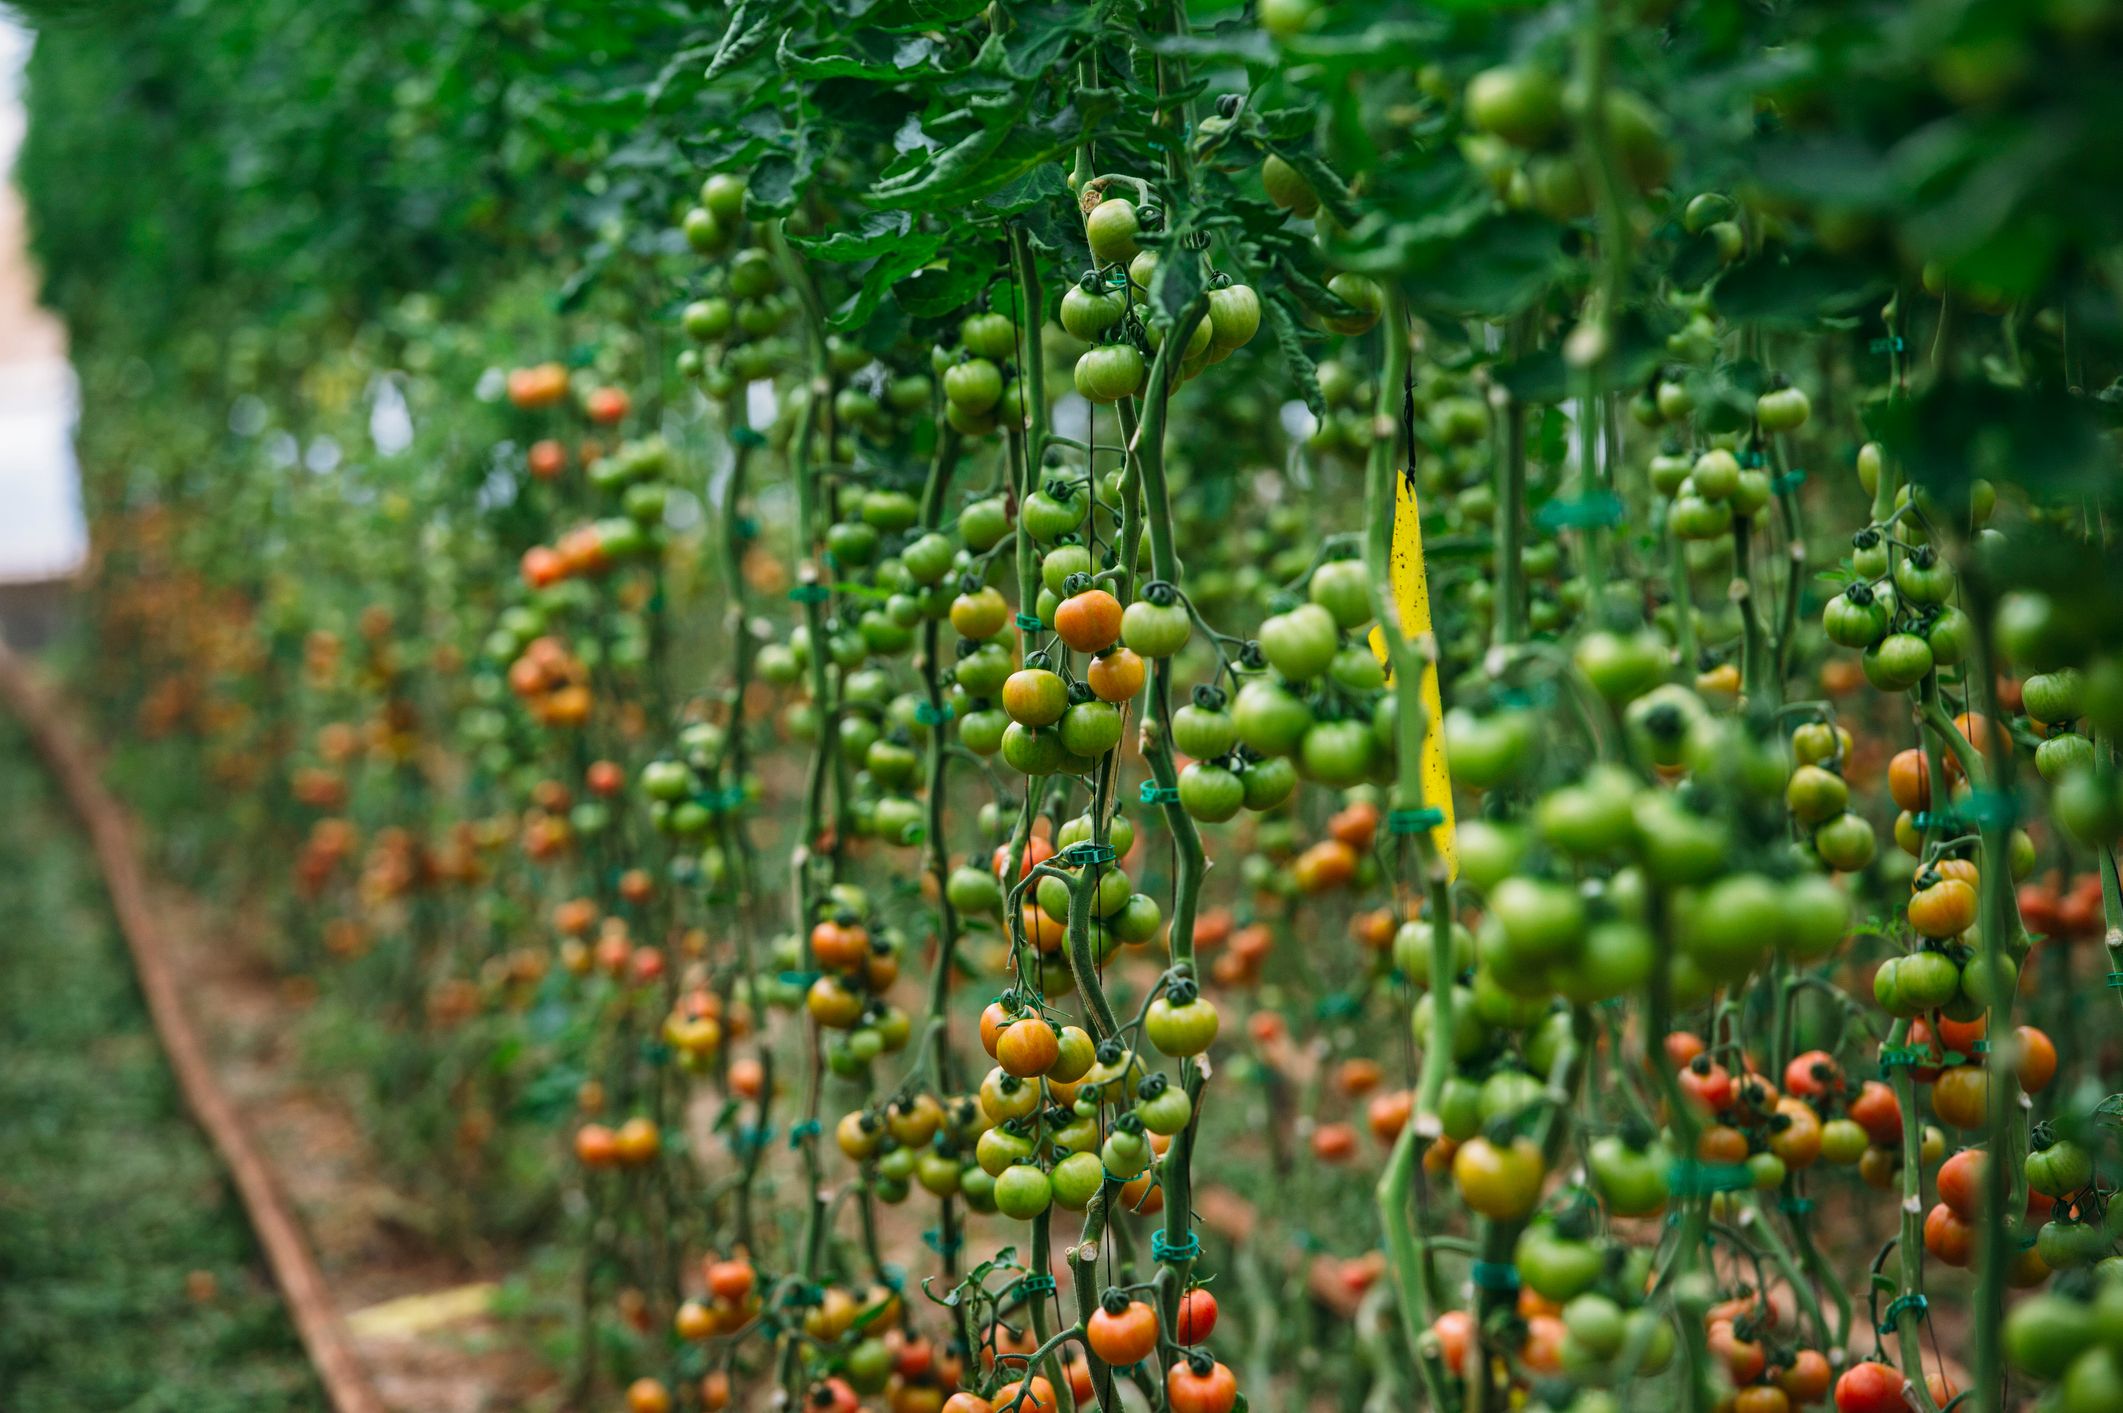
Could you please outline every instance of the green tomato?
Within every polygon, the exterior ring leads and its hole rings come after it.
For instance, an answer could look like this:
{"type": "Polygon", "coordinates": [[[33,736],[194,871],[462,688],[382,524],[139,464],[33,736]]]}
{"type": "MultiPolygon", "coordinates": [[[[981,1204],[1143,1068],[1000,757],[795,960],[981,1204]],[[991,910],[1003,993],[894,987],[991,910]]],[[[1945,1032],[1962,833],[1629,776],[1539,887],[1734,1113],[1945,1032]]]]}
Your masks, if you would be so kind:
{"type": "Polygon", "coordinates": [[[1238,775],[1225,767],[1206,761],[1196,760],[1188,764],[1180,773],[1178,784],[1181,806],[1191,818],[1204,822],[1219,823],[1234,818],[1244,804],[1245,788],[1238,775]]]}
{"type": "Polygon", "coordinates": [[[1129,603],[1122,616],[1122,641],[1128,648],[1146,658],[1155,659],[1168,658],[1179,652],[1188,641],[1192,631],[1191,619],[1185,606],[1176,601],[1162,604],[1148,597],[1129,603]]]}
{"type": "Polygon", "coordinates": [[[1307,591],[1310,602],[1326,610],[1337,627],[1343,630],[1355,630],[1369,622],[1372,616],[1370,576],[1363,562],[1357,559],[1328,560],[1315,569],[1307,591]]]}
{"type": "Polygon", "coordinates": [[[2042,1291],[2014,1306],[2006,1317],[2003,1334],[2006,1356],[2015,1368],[2031,1376],[2047,1380],[2059,1378],[2097,1339],[2097,1323],[2093,1309],[2082,1301],[2042,1291]]]}
{"type": "Polygon", "coordinates": [[[1257,812],[1272,809],[1280,805],[1294,793],[1298,778],[1297,766],[1289,757],[1272,757],[1248,761],[1239,773],[1243,788],[1246,808],[1257,812]]]}
{"type": "Polygon", "coordinates": [[[1620,1136],[1611,1134],[1595,1139],[1588,1152],[1588,1173],[1593,1187],[1614,1215],[1633,1217],[1653,1215],[1664,1208],[1669,1196],[1667,1172],[1669,1159],[1662,1149],[1632,1146],[1620,1136]]]}
{"type": "Polygon", "coordinates": [[[1094,206],[1085,218],[1085,234],[1093,259],[1102,266],[1130,260],[1139,252],[1140,221],[1134,204],[1126,198],[1107,197],[1094,206]]]}
{"type": "Polygon", "coordinates": [[[1514,1263],[1525,1286],[1551,1301],[1568,1301],[1588,1290],[1600,1279],[1605,1267],[1604,1253],[1590,1242],[1562,1238],[1548,1222],[1534,1222],[1525,1229],[1514,1247],[1514,1263]]]}
{"type": "Polygon", "coordinates": [[[1331,787],[1344,788],[1360,783],[1371,770],[1376,746],[1367,722],[1353,720],[1315,722],[1306,730],[1300,741],[1299,759],[1303,772],[1311,778],[1331,787]]]}
{"type": "Polygon", "coordinates": [[[1159,1052],[1174,1057],[1187,1057],[1204,1053],[1217,1037],[1220,1023],[1216,1007],[1187,988],[1187,994],[1179,995],[1181,989],[1176,983],[1173,988],[1152,1002],[1145,1017],[1145,1035],[1159,1052]]]}
{"type": "Polygon", "coordinates": [[[1529,66],[1508,66],[1489,69],[1475,75],[1467,87],[1464,100],[1467,118],[1476,128],[1494,134],[1517,147],[1532,149],[1544,146],[1561,130],[1564,113],[1561,81],[1549,72],[1529,66]]]}
{"type": "Polygon", "coordinates": [[[1074,367],[1073,379],[1077,392],[1091,403],[1103,405],[1115,403],[1139,393],[1144,385],[1146,369],[1141,353],[1131,344],[1116,343],[1095,346],[1080,355],[1074,367]]]}
{"type": "Polygon", "coordinates": [[[1932,650],[1924,638],[1908,632],[1891,633],[1865,651],[1861,660],[1865,675],[1876,688],[1889,692],[1902,692],[1914,687],[1932,670],[1934,662],[1932,650]]]}
{"type": "Polygon", "coordinates": [[[1104,1170],[1096,1152],[1082,1151],[1070,1154],[1055,1165],[1050,1177],[1050,1187],[1054,1203],[1068,1211],[1084,1211],[1104,1183],[1104,1170]]]}
{"type": "Polygon", "coordinates": [[[1313,720],[1310,707],[1286,687],[1266,677],[1255,677],[1246,681],[1239,691],[1232,707],[1232,716],[1240,741],[1263,756],[1288,756],[1296,751],[1313,720]]]}
{"type": "Polygon", "coordinates": [[[1035,1166],[1027,1163],[1010,1167],[995,1177],[994,1200],[998,1211],[1004,1215],[1023,1221],[1029,1221],[1048,1209],[1053,1197],[1051,1185],[1047,1175],[1035,1166]]]}
{"type": "Polygon", "coordinates": [[[1315,603],[1305,603],[1283,614],[1272,616],[1262,623],[1259,633],[1260,648],[1270,664],[1286,679],[1299,681],[1317,676],[1332,662],[1339,643],[1339,632],[1335,617],[1327,608],[1315,603]]]}

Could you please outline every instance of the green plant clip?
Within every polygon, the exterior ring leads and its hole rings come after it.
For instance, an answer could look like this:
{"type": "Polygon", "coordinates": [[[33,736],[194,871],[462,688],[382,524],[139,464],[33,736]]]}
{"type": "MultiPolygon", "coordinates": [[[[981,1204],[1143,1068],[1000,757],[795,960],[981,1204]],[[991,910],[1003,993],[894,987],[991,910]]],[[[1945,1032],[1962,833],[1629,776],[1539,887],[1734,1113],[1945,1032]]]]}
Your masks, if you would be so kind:
{"type": "Polygon", "coordinates": [[[1472,1262],[1470,1269],[1470,1279],[1478,1289],[1505,1292],[1519,1290],[1522,1280],[1514,1264],[1508,1262],[1495,1262],[1479,1259],[1472,1262]]]}
{"type": "Polygon", "coordinates": [[[1906,341],[1901,337],[1897,335],[1873,339],[1868,346],[1871,353],[1898,353],[1906,350],[1907,346],[1906,341]]]}
{"type": "Polygon", "coordinates": [[[1362,1011],[1362,996],[1346,991],[1336,991],[1323,996],[1315,1005],[1316,1014],[1320,1020],[1349,1020],[1358,1017],[1362,1011]]]}
{"type": "Polygon", "coordinates": [[[737,446],[749,449],[758,449],[767,446],[767,441],[763,434],[748,425],[741,425],[732,429],[730,433],[730,441],[737,446]]]}
{"type": "Polygon", "coordinates": [[[1016,1284],[1017,1292],[1029,1299],[1056,1292],[1057,1287],[1056,1279],[1050,1274],[1038,1273],[1024,1275],[1016,1284]]]}
{"type": "Polygon", "coordinates": [[[1161,786],[1152,781],[1143,781],[1139,791],[1139,803],[1146,805],[1176,804],[1179,800],[1179,789],[1175,786],[1161,786]]]}
{"type": "Polygon", "coordinates": [[[1670,1166],[1668,1172],[1669,1189],[1674,1195],[1697,1196],[1744,1190],[1753,1186],[1753,1171],[1745,1164],[1705,1163],[1690,1159],[1677,1159],[1670,1166]]]}
{"type": "Polygon", "coordinates": [[[1066,866],[1079,867],[1112,863],[1117,856],[1112,845],[1086,841],[1072,845],[1057,856],[1066,866]]]}
{"type": "Polygon", "coordinates": [[[1043,630],[1045,626],[1041,619],[1035,615],[1022,612],[1017,612],[1014,619],[1016,628],[1025,632],[1038,632],[1043,630]]]}
{"type": "Polygon", "coordinates": [[[1151,1242],[1153,1258],[1161,1263],[1192,1261],[1199,1256],[1201,1248],[1199,1235],[1190,1230],[1182,1241],[1175,1243],[1168,1240],[1162,1229],[1153,1232],[1151,1242]]]}
{"type": "Polygon", "coordinates": [[[1783,494],[1794,492],[1806,481],[1806,471],[1795,468],[1779,476],[1771,483],[1774,493],[1783,494]]]}
{"type": "Polygon", "coordinates": [[[941,1256],[950,1256],[962,1248],[965,1242],[961,1233],[953,1232],[947,1236],[940,1232],[938,1228],[928,1228],[923,1231],[922,1238],[925,1245],[941,1256]]]}
{"type": "Polygon", "coordinates": [[[787,596],[790,601],[802,604],[816,603],[821,604],[828,602],[830,598],[830,590],[822,584],[803,584],[790,589],[787,596]]]}
{"type": "Polygon", "coordinates": [[[2012,826],[2020,816],[2016,797],[2006,793],[1988,789],[1977,789],[1970,792],[1960,804],[1959,817],[1980,826],[1989,825],[2012,826]]]}
{"type": "Polygon", "coordinates": [[[1737,458],[1742,469],[1759,469],[1765,464],[1764,457],[1759,450],[1742,451],[1737,458]]]}
{"type": "Polygon", "coordinates": [[[925,725],[934,726],[946,723],[955,717],[955,708],[947,702],[940,709],[931,703],[924,701],[917,704],[914,711],[916,721],[925,725]]]}
{"type": "Polygon", "coordinates": [[[1396,809],[1389,812],[1386,817],[1388,833],[1395,836],[1404,836],[1418,834],[1443,823],[1443,811],[1435,806],[1409,809],[1396,809]]]}
{"type": "Polygon", "coordinates": [[[805,1120],[792,1125],[789,1131],[788,1145],[792,1150],[799,1148],[806,1139],[816,1138],[822,1131],[822,1125],[816,1118],[805,1120]]]}
{"type": "Polygon", "coordinates": [[[1928,1301],[1922,1293],[1911,1293],[1898,1296],[1890,1302],[1877,1330],[1882,1336],[1894,1333],[1898,1316],[1905,1311],[1913,1311],[1922,1316],[1928,1309],[1928,1301]]]}

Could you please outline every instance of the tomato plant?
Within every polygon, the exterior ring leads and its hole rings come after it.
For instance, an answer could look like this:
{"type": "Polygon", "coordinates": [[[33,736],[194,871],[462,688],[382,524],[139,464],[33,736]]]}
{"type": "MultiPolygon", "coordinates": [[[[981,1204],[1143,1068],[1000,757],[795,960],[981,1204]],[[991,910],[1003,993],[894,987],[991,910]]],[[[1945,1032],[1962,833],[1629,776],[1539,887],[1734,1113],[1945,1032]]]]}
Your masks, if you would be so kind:
{"type": "Polygon", "coordinates": [[[37,50],[23,177],[52,301],[74,325],[98,560],[77,672],[151,818],[216,887],[274,910],[284,956],[362,1053],[378,1124],[452,1222],[572,1257],[560,1361],[575,1405],[978,1409],[1277,1406],[1318,1366],[1396,1408],[1915,1407],[2103,1404],[2117,1382],[2111,942],[2123,934],[2123,614],[2114,531],[2117,225],[2104,97],[2123,35],[2099,6],[1328,3],[792,4],[408,7],[350,75],[277,0],[267,20],[55,25],[37,50]],[[1928,1328],[1945,1298],[1972,1310],[1948,1369],[1928,1328]]]}

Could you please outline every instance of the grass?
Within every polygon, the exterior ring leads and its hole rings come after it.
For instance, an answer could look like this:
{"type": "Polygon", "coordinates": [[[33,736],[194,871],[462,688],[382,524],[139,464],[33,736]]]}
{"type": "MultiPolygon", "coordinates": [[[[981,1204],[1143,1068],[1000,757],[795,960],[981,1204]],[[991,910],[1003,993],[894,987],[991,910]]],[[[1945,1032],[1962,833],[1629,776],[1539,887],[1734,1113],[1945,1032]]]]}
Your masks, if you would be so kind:
{"type": "Polygon", "coordinates": [[[18,1413],[246,1413],[323,1409],[326,1405],[278,1297],[266,1280],[246,1219],[203,1135],[187,1118],[160,1051],[89,850],[16,728],[0,723],[0,1017],[0,1407],[18,1413]]]}

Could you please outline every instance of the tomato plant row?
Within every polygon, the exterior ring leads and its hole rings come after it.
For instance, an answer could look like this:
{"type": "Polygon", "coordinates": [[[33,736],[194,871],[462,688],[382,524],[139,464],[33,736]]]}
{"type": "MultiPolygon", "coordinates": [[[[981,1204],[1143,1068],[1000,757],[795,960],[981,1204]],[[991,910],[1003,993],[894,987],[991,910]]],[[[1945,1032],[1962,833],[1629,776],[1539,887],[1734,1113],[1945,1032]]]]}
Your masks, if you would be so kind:
{"type": "Polygon", "coordinates": [[[2123,1404],[2113,1067],[2123,669],[2112,528],[2115,226],[2096,114],[2118,27],[2101,6],[1751,7],[1610,0],[1510,8],[1355,3],[739,4],[692,24],[624,4],[497,88],[527,126],[580,139],[540,247],[461,256],[462,291],[332,313],[342,352],[196,350],[202,387],[128,403],[129,353],[180,337],[90,320],[91,423],[105,557],[86,683],[148,739],[136,756],[249,890],[284,860],[289,963],[315,974],[347,1032],[405,1045],[371,1080],[445,1204],[498,1228],[509,1194],[565,1191],[558,1217],[521,1219],[573,1259],[561,1345],[571,1403],[1013,1413],[1066,1406],[1208,1412],[1302,1404],[1321,1373],[1349,1406],[1914,1410],[2123,1404]],[[586,95],[609,52],[633,77],[586,95]]]}

